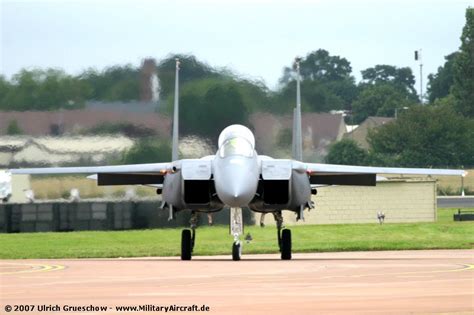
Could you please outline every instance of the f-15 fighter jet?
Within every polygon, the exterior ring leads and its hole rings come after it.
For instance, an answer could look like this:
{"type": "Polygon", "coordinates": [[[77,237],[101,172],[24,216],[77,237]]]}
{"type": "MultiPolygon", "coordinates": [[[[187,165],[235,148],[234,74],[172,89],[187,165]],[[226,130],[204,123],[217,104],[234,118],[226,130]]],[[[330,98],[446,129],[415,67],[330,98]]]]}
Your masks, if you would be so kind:
{"type": "MultiPolygon", "coordinates": [[[[302,161],[301,113],[299,75],[297,81],[297,99],[293,122],[293,159],[276,159],[256,153],[255,146],[255,138],[251,131],[243,125],[230,125],[222,131],[218,139],[218,149],[216,154],[198,159],[178,159],[178,112],[179,60],[176,60],[175,94],[174,107],[172,153],[172,161],[165,163],[88,167],[64,167],[11,169],[12,174],[91,174],[99,185],[149,185],[157,187],[157,193],[163,195],[161,208],[169,210],[171,220],[177,211],[192,210],[191,228],[182,230],[181,251],[181,260],[191,260],[194,245],[197,216],[199,212],[208,213],[230,208],[248,208],[253,211],[263,213],[272,213],[276,220],[278,243],[282,259],[287,260],[291,259],[291,231],[283,227],[282,210],[294,211],[299,218],[303,218],[303,210],[314,207],[310,197],[316,193],[317,185],[359,185],[372,186],[376,185],[376,174],[456,175],[465,176],[464,170],[410,168],[390,168],[306,163],[302,161]]],[[[241,249],[240,233],[235,233],[232,248],[232,260],[241,260],[241,249]]],[[[299,74],[299,63],[297,59],[296,66],[299,74]]]]}

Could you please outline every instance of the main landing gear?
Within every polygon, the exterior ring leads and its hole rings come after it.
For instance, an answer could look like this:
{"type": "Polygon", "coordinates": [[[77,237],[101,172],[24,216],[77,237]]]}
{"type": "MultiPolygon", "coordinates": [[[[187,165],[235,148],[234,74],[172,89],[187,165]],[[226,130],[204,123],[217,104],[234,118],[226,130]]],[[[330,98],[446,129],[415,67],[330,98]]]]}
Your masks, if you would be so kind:
{"type": "Polygon", "coordinates": [[[181,260],[191,260],[193,249],[194,249],[195,241],[196,230],[198,218],[198,214],[197,213],[193,211],[192,214],[190,221],[191,229],[185,229],[182,231],[181,240],[181,260]]]}
{"type": "MultiPolygon", "coordinates": [[[[278,242],[282,260],[291,260],[292,256],[292,241],[291,230],[283,228],[283,219],[281,211],[273,213],[276,222],[278,242]]],[[[240,240],[243,230],[243,226],[241,209],[233,210],[237,208],[233,208],[231,212],[231,232],[235,238],[232,247],[232,258],[235,262],[241,260],[242,250],[242,244],[240,240]]],[[[197,212],[193,212],[190,221],[191,229],[185,229],[182,231],[181,244],[181,260],[191,260],[195,242],[196,231],[198,216],[197,212]]]]}
{"type": "Polygon", "coordinates": [[[282,228],[283,224],[283,219],[281,211],[279,211],[274,213],[274,217],[276,222],[279,249],[281,253],[281,259],[284,260],[291,260],[292,256],[291,252],[292,250],[291,230],[285,228],[285,229],[282,228]]]}

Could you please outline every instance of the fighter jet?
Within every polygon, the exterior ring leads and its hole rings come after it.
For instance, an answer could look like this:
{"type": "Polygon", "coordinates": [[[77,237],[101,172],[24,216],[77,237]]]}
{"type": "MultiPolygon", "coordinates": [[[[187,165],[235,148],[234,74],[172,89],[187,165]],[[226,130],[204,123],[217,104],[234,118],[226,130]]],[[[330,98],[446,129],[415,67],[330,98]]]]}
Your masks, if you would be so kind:
{"type": "MultiPolygon", "coordinates": [[[[255,139],[250,129],[242,125],[230,125],[222,131],[218,139],[218,149],[216,154],[198,159],[178,159],[179,60],[176,60],[176,68],[172,152],[172,161],[165,163],[88,167],[64,167],[11,169],[12,174],[90,174],[97,181],[98,185],[150,185],[157,188],[157,193],[163,196],[160,208],[169,210],[169,218],[173,219],[177,211],[192,211],[190,227],[182,231],[181,248],[181,260],[191,260],[195,241],[197,217],[199,213],[209,213],[231,208],[246,208],[259,213],[272,213],[276,221],[278,245],[281,253],[281,259],[288,260],[292,258],[292,246],[291,231],[283,226],[282,210],[293,211],[299,219],[303,218],[304,210],[314,208],[310,197],[317,193],[316,188],[322,185],[352,185],[375,186],[377,174],[407,174],[464,176],[465,172],[461,170],[410,168],[393,168],[306,163],[302,161],[301,113],[299,69],[299,60],[296,60],[297,76],[297,97],[293,121],[293,159],[276,159],[256,153],[255,146],[255,139]]],[[[242,249],[241,234],[237,232],[233,234],[232,256],[233,260],[240,260],[242,249]]]]}

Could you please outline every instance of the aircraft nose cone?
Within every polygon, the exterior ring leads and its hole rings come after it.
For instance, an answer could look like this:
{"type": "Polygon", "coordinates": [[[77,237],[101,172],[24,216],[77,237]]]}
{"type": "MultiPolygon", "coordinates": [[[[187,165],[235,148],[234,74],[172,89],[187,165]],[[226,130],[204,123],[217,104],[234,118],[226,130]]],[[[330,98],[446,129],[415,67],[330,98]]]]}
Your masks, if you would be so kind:
{"type": "Polygon", "coordinates": [[[246,185],[245,181],[239,181],[234,178],[234,179],[227,182],[225,187],[220,187],[222,188],[219,194],[220,199],[226,204],[232,207],[237,207],[246,206],[250,202],[253,197],[254,193],[251,188],[250,185],[246,185]]]}
{"type": "Polygon", "coordinates": [[[253,198],[256,192],[258,181],[258,173],[251,165],[247,165],[244,163],[235,163],[224,166],[215,173],[216,190],[220,200],[225,204],[232,207],[240,207],[247,206],[253,198]]]}

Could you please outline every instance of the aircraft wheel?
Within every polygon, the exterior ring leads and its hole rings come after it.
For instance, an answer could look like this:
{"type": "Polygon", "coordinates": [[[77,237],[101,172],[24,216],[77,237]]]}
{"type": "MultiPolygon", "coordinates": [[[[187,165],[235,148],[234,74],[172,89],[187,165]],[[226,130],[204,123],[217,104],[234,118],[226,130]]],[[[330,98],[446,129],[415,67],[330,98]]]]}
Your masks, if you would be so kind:
{"type": "Polygon", "coordinates": [[[185,229],[182,231],[181,246],[181,260],[191,260],[192,246],[192,241],[191,232],[189,229],[185,229]]]}
{"type": "Polygon", "coordinates": [[[291,250],[292,245],[291,234],[291,230],[287,229],[283,229],[282,231],[281,240],[281,259],[284,260],[291,260],[291,250]]]}
{"type": "Polygon", "coordinates": [[[241,258],[241,244],[236,242],[234,242],[232,248],[232,259],[235,261],[239,261],[241,258]]]}

